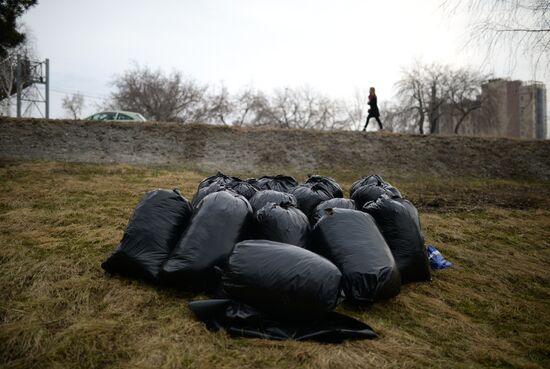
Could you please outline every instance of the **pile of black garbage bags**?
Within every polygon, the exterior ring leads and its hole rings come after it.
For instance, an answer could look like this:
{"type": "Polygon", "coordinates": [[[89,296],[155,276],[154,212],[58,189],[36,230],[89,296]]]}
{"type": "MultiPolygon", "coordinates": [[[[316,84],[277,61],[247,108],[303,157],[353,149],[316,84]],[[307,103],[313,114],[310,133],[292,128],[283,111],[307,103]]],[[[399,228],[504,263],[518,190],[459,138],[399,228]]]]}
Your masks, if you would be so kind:
{"type": "Polygon", "coordinates": [[[102,265],[105,271],[195,293],[205,293],[214,298],[190,302],[191,310],[213,330],[224,329],[234,335],[280,339],[310,339],[322,341],[336,341],[376,337],[374,331],[363,322],[334,312],[335,306],[344,301],[351,305],[371,303],[397,296],[403,283],[430,280],[429,264],[416,208],[397,189],[377,175],[365,176],[352,184],[349,199],[344,198],[342,189],[335,180],[327,176],[311,175],[300,185],[293,177],[280,175],[243,180],[218,173],[201,181],[191,203],[176,190],[159,189],[146,193],[135,208],[119,245],[102,265]]]}

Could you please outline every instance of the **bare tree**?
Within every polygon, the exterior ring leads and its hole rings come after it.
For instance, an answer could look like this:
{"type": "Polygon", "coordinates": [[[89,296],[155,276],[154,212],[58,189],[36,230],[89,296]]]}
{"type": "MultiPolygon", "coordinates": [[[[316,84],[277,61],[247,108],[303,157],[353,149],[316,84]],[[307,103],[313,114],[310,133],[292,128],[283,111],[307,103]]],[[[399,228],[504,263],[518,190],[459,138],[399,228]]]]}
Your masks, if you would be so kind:
{"type": "Polygon", "coordinates": [[[232,125],[241,126],[261,126],[270,124],[272,115],[273,115],[268,97],[263,92],[255,90],[251,87],[247,87],[235,95],[232,100],[233,102],[232,121],[232,125]]]}
{"type": "Polygon", "coordinates": [[[154,71],[147,67],[136,66],[114,79],[113,84],[116,90],[111,96],[111,104],[119,109],[135,111],[141,113],[150,119],[161,121],[177,121],[183,123],[198,121],[207,117],[208,109],[205,97],[207,86],[199,84],[191,79],[185,79],[180,72],[175,71],[168,75],[158,70],[154,71]]]}
{"type": "Polygon", "coordinates": [[[480,107],[480,94],[481,84],[486,77],[475,71],[465,68],[453,70],[446,66],[435,64],[425,65],[416,63],[409,69],[404,69],[402,77],[397,83],[397,97],[403,109],[398,113],[402,117],[407,114],[413,114],[418,132],[422,134],[425,132],[425,123],[428,123],[428,133],[434,133],[439,131],[439,122],[444,114],[451,114],[458,121],[453,129],[456,133],[465,119],[474,111],[480,107]]]}
{"type": "Polygon", "coordinates": [[[550,54],[550,1],[544,0],[444,0],[442,5],[453,12],[463,9],[469,15],[470,23],[470,40],[484,46],[486,50],[490,53],[496,50],[508,49],[512,55],[524,55],[533,57],[536,66],[540,64],[548,68],[548,58],[550,54]]]}
{"type": "Polygon", "coordinates": [[[481,108],[482,104],[489,106],[490,102],[481,96],[481,83],[489,77],[477,72],[463,68],[450,72],[447,90],[447,101],[451,108],[451,114],[457,119],[453,130],[455,134],[458,133],[461,126],[465,119],[475,111],[481,108]]]}
{"type": "Polygon", "coordinates": [[[63,97],[62,102],[62,108],[67,112],[69,116],[75,120],[81,116],[85,103],[84,96],[78,92],[71,95],[71,96],[67,95],[63,97]]]}
{"type": "Polygon", "coordinates": [[[222,83],[218,92],[212,93],[204,97],[208,100],[207,105],[207,120],[213,123],[221,123],[225,125],[229,125],[230,123],[229,119],[231,114],[233,110],[233,102],[230,94],[228,90],[222,83]]]}
{"type": "Polygon", "coordinates": [[[437,131],[439,122],[442,112],[442,107],[446,102],[447,92],[450,84],[455,83],[450,80],[450,72],[449,67],[436,64],[434,64],[424,67],[424,80],[426,91],[427,100],[426,109],[429,125],[429,133],[433,133],[437,131]]]}
{"type": "Polygon", "coordinates": [[[11,116],[12,97],[16,92],[16,84],[15,80],[16,76],[17,60],[17,55],[9,53],[11,54],[0,62],[0,101],[2,109],[0,111],[0,115],[11,116]]]}
{"type": "Polygon", "coordinates": [[[342,129],[350,127],[350,121],[346,107],[342,102],[327,97],[308,87],[300,88],[287,88],[275,90],[269,101],[269,115],[271,123],[276,126],[282,128],[319,129],[342,129]]]}
{"type": "Polygon", "coordinates": [[[405,110],[399,107],[401,106],[394,102],[390,102],[386,101],[381,103],[380,109],[381,117],[385,130],[392,132],[405,132],[414,131],[416,127],[416,122],[408,119],[409,113],[405,110]]]}
{"type": "Polygon", "coordinates": [[[424,125],[426,117],[427,99],[425,80],[423,76],[424,72],[424,67],[418,63],[415,63],[409,70],[403,69],[402,74],[402,78],[396,83],[397,91],[397,96],[400,104],[403,108],[403,113],[414,116],[416,121],[416,126],[420,134],[424,134],[424,125]]]}
{"type": "Polygon", "coordinates": [[[345,101],[337,100],[332,99],[328,101],[327,107],[328,117],[326,124],[322,129],[329,130],[350,130],[354,129],[354,122],[350,118],[347,105],[345,101]]]}
{"type": "MultiPolygon", "coordinates": [[[[18,58],[24,61],[34,59],[34,48],[32,42],[32,37],[25,37],[24,41],[17,46],[6,50],[6,57],[0,61],[0,115],[11,116],[12,98],[17,93],[16,81],[16,77],[18,58]]],[[[29,73],[28,71],[23,70],[22,74],[29,73]]],[[[22,63],[23,67],[28,64],[22,63]]],[[[23,89],[27,86],[23,85],[23,89]]]]}

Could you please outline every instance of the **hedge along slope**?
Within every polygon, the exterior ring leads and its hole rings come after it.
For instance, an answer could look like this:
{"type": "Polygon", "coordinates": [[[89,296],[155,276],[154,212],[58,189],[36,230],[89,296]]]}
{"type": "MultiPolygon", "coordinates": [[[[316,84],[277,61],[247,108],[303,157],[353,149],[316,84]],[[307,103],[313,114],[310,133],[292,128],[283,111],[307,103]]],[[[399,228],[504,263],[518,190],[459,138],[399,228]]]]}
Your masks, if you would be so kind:
{"type": "Polygon", "coordinates": [[[367,172],[405,176],[422,175],[460,176],[523,177],[550,179],[550,141],[431,135],[427,136],[380,133],[362,133],[354,131],[336,131],[330,132],[305,130],[249,129],[194,124],[184,126],[173,123],[94,122],[82,121],[0,118],[0,158],[21,159],[187,166],[211,172],[223,167],[227,171],[260,171],[267,165],[274,171],[274,164],[286,169],[309,170],[332,167],[362,169],[367,172]]]}

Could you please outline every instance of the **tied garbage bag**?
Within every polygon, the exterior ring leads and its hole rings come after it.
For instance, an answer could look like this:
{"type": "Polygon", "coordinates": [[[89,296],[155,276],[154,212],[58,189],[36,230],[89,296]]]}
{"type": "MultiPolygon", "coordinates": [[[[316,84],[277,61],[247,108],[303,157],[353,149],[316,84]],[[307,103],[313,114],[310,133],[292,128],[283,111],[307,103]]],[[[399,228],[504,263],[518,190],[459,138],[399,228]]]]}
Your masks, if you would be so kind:
{"type": "Polygon", "coordinates": [[[215,192],[227,190],[224,184],[220,184],[220,183],[215,182],[205,187],[199,188],[198,190],[193,197],[191,203],[192,207],[196,209],[201,200],[208,195],[215,192]]]}
{"type": "Polygon", "coordinates": [[[216,183],[220,185],[224,185],[235,181],[241,181],[241,179],[237,177],[234,177],[228,176],[219,171],[218,171],[216,175],[210,176],[205,178],[200,182],[198,186],[198,191],[202,188],[207,187],[214,183],[216,183]]]}
{"type": "Polygon", "coordinates": [[[285,243],[305,248],[307,248],[310,234],[310,228],[308,219],[301,211],[289,203],[277,204],[273,203],[269,203],[256,213],[255,217],[257,230],[259,234],[258,238],[285,243]]]}
{"type": "Polygon", "coordinates": [[[300,315],[311,316],[332,311],[339,301],[341,274],[337,267],[328,260],[312,252],[296,246],[267,240],[248,240],[236,244],[228,260],[222,279],[223,292],[230,298],[243,302],[270,313],[296,316],[300,315]]]}
{"type": "Polygon", "coordinates": [[[342,198],[334,198],[321,202],[316,208],[312,215],[311,220],[311,225],[314,226],[318,221],[320,219],[325,215],[325,209],[333,208],[337,208],[350,209],[355,210],[355,203],[353,200],[342,198]]]}
{"type": "Polygon", "coordinates": [[[373,216],[384,236],[391,250],[401,274],[402,283],[406,283],[416,281],[427,281],[431,279],[429,264],[420,225],[417,209],[407,200],[396,197],[393,198],[387,195],[383,195],[375,201],[369,202],[363,207],[363,211],[373,216]]]}
{"type": "Polygon", "coordinates": [[[248,178],[244,181],[250,184],[259,190],[258,179],[254,178],[248,178]]]}
{"type": "Polygon", "coordinates": [[[384,194],[388,194],[391,195],[391,193],[383,187],[381,186],[367,185],[369,186],[364,186],[360,187],[356,190],[351,198],[355,201],[356,207],[357,210],[361,210],[364,205],[370,201],[374,201],[384,194]]]}
{"type": "Polygon", "coordinates": [[[453,264],[445,259],[441,253],[431,244],[427,246],[427,252],[430,263],[430,266],[434,269],[444,269],[450,267],[452,267],[453,264]]]}
{"type": "Polygon", "coordinates": [[[252,210],[247,200],[243,197],[230,191],[221,191],[206,196],[200,203],[186,231],[181,238],[168,259],[162,267],[161,275],[163,282],[185,290],[195,291],[212,290],[216,288],[219,282],[219,274],[215,271],[215,267],[219,267],[225,263],[234,245],[246,236],[252,217],[252,210]]]}
{"type": "Polygon", "coordinates": [[[350,188],[349,193],[350,191],[350,197],[352,197],[356,190],[364,186],[373,186],[382,187],[389,191],[389,194],[395,196],[402,197],[400,191],[389,183],[384,180],[381,176],[377,175],[371,175],[367,176],[363,176],[358,180],[354,182],[350,188]]]}
{"type": "Polygon", "coordinates": [[[123,275],[128,277],[144,279],[157,284],[162,264],[168,259],[170,253],[188,224],[193,212],[189,202],[176,190],[158,189],[147,193],[141,198],[130,219],[121,242],[110,257],[102,263],[101,267],[110,273],[123,275]]]}
{"type": "Polygon", "coordinates": [[[342,285],[346,298],[352,302],[365,302],[369,303],[392,297],[398,294],[400,290],[400,275],[391,252],[384,238],[378,229],[374,219],[369,215],[356,210],[334,208],[326,210],[326,215],[314,226],[312,245],[316,248],[312,250],[328,258],[337,266],[342,273],[342,285]]]}
{"type": "Polygon", "coordinates": [[[294,195],[287,193],[278,191],[270,190],[260,190],[255,195],[250,198],[250,204],[255,213],[262,208],[268,203],[275,203],[277,204],[288,203],[296,207],[298,206],[297,201],[294,195]]]}
{"type": "Polygon", "coordinates": [[[309,185],[319,184],[320,186],[324,187],[326,191],[332,195],[332,197],[339,198],[343,198],[343,193],[341,188],[337,182],[332,178],[327,176],[315,175],[308,175],[308,179],[306,180],[304,184],[309,185]]]}
{"type": "Polygon", "coordinates": [[[325,188],[325,187],[319,184],[314,184],[312,185],[301,185],[294,188],[289,192],[296,197],[298,204],[298,208],[310,219],[317,205],[322,202],[332,198],[333,197],[325,188]]]}
{"type": "Polygon", "coordinates": [[[274,176],[263,176],[258,179],[256,184],[260,190],[272,190],[282,192],[289,192],[290,190],[298,185],[297,181],[293,177],[289,176],[279,175],[274,176]]]}
{"type": "Polygon", "coordinates": [[[225,185],[227,189],[229,189],[243,196],[248,200],[258,192],[258,188],[253,184],[249,182],[245,181],[238,181],[234,180],[236,181],[230,182],[225,185]]]}
{"type": "Polygon", "coordinates": [[[378,337],[370,326],[356,319],[334,312],[330,312],[311,319],[284,319],[279,316],[274,316],[261,311],[249,305],[229,299],[194,300],[189,303],[190,308],[198,319],[204,322],[209,330],[214,331],[224,330],[234,336],[280,340],[308,340],[331,343],[338,343],[345,340],[372,339],[378,337]]]}

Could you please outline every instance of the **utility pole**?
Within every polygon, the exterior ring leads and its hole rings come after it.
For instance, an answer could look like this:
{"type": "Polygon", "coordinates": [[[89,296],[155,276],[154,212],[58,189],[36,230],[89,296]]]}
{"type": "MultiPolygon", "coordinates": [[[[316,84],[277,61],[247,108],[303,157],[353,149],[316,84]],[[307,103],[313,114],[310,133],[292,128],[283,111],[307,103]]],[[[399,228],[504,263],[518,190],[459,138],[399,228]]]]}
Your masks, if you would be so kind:
{"type": "Polygon", "coordinates": [[[17,101],[17,118],[21,118],[21,105],[22,101],[21,97],[22,93],[22,72],[21,59],[20,55],[17,55],[16,77],[16,81],[17,101]]]}
{"type": "Polygon", "coordinates": [[[49,58],[42,61],[34,61],[27,58],[23,58],[19,55],[17,56],[16,79],[17,101],[17,117],[22,118],[22,103],[27,102],[29,107],[34,106],[44,118],[49,119],[50,111],[49,107],[50,103],[50,68],[49,58]],[[40,108],[41,103],[45,105],[44,114],[40,108]],[[44,90],[38,88],[38,85],[44,85],[44,90]]]}
{"type": "Polygon", "coordinates": [[[49,64],[49,60],[47,57],[45,60],[45,71],[46,75],[45,88],[45,118],[49,120],[49,115],[50,95],[50,85],[49,64]]]}

